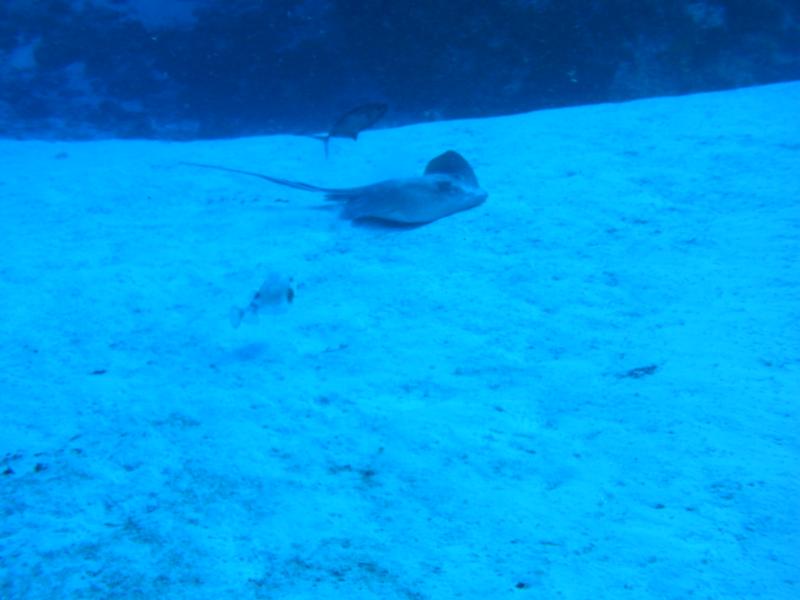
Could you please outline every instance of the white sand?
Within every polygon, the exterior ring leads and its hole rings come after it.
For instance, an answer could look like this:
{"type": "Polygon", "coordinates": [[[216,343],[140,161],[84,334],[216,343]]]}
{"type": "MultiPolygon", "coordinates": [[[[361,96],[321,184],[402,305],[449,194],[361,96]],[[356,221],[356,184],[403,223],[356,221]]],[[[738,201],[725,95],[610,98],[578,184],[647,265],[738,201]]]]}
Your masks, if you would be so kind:
{"type": "Polygon", "coordinates": [[[800,597],[800,426],[800,83],[744,90],[368,132],[357,143],[335,140],[327,163],[317,141],[286,136],[188,144],[120,141],[85,143],[0,141],[0,472],[0,598],[355,599],[789,599],[800,597]],[[328,186],[351,186],[421,172],[428,159],[451,147],[470,160],[490,199],[480,207],[410,231],[353,226],[312,195],[236,175],[176,166],[181,160],[210,162],[328,186]],[[228,319],[230,306],[244,306],[271,271],[295,278],[294,304],[233,330],[228,319]]]}

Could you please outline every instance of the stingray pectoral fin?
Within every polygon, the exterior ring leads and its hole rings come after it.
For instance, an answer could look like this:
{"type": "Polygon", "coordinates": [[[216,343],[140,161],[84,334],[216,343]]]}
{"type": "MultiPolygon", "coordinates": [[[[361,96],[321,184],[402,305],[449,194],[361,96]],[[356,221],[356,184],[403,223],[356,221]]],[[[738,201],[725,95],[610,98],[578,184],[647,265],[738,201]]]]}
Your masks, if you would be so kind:
{"type": "Polygon", "coordinates": [[[452,150],[448,150],[430,161],[426,167],[424,174],[429,175],[439,174],[454,177],[472,186],[477,187],[479,186],[477,178],[473,170],[467,161],[458,153],[452,150]]]}
{"type": "Polygon", "coordinates": [[[425,192],[432,187],[432,183],[424,178],[411,178],[400,180],[389,180],[364,187],[341,190],[335,194],[328,194],[329,199],[342,201],[344,205],[341,215],[345,218],[354,220],[372,219],[405,224],[427,222],[431,220],[427,215],[430,196],[425,192]]]}

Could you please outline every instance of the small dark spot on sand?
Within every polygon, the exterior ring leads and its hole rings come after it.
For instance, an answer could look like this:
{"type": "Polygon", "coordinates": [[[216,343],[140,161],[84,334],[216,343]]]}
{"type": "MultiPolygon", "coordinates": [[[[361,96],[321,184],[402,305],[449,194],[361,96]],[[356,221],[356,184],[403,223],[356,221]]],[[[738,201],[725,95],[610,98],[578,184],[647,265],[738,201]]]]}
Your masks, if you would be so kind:
{"type": "Polygon", "coordinates": [[[46,471],[49,467],[44,463],[37,463],[34,467],[34,472],[39,473],[46,471]]]}
{"type": "Polygon", "coordinates": [[[353,467],[347,463],[346,465],[333,465],[328,468],[329,473],[334,474],[345,472],[353,472],[353,467]]]}
{"type": "Polygon", "coordinates": [[[2,475],[6,476],[14,474],[14,470],[10,467],[7,467],[3,470],[2,475]]]}
{"type": "Polygon", "coordinates": [[[93,371],[92,370],[91,375],[102,375],[107,373],[107,370],[105,369],[97,369],[93,371]]]}
{"type": "Polygon", "coordinates": [[[617,376],[620,378],[629,378],[638,379],[646,376],[653,375],[658,369],[658,365],[654,364],[650,365],[644,366],[631,369],[624,373],[617,376]]]}

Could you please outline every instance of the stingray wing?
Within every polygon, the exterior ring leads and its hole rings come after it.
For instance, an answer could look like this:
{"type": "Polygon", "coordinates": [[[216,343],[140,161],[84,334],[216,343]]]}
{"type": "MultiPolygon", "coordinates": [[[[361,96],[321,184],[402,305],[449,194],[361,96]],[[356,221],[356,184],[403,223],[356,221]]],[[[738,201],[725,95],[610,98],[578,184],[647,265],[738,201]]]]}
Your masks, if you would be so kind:
{"type": "Polygon", "coordinates": [[[448,150],[430,161],[426,167],[424,174],[427,175],[439,174],[451,176],[464,182],[474,187],[479,187],[477,178],[473,170],[467,161],[458,153],[452,150],[448,150]]]}

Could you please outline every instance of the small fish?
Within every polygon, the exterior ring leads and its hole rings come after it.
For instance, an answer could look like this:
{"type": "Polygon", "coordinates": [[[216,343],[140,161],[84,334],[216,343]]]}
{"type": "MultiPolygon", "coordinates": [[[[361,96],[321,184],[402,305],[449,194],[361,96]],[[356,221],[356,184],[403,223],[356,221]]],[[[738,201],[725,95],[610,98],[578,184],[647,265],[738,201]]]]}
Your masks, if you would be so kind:
{"type": "Polygon", "coordinates": [[[327,200],[339,202],[343,205],[342,217],[354,220],[371,220],[400,225],[419,225],[432,222],[452,214],[478,206],[486,200],[489,194],[480,188],[474,171],[463,157],[455,151],[450,150],[436,157],[429,162],[422,176],[388,180],[356,188],[325,188],[302,182],[288,180],[252,172],[214,165],[183,162],[187,165],[236,173],[263,179],[276,184],[300,190],[325,193],[327,200]]]}
{"type": "Polygon", "coordinates": [[[238,328],[242,322],[257,322],[260,313],[267,311],[277,312],[293,301],[295,294],[290,278],[273,273],[268,276],[254,295],[247,306],[243,308],[233,307],[230,312],[230,321],[233,328],[238,328]]]}
{"type": "Polygon", "coordinates": [[[310,136],[323,142],[327,159],[329,152],[329,141],[331,137],[349,138],[357,141],[359,133],[371,127],[384,116],[388,109],[388,105],[384,103],[369,103],[357,107],[350,110],[339,117],[334,124],[327,135],[322,136],[314,135],[310,136]]]}

